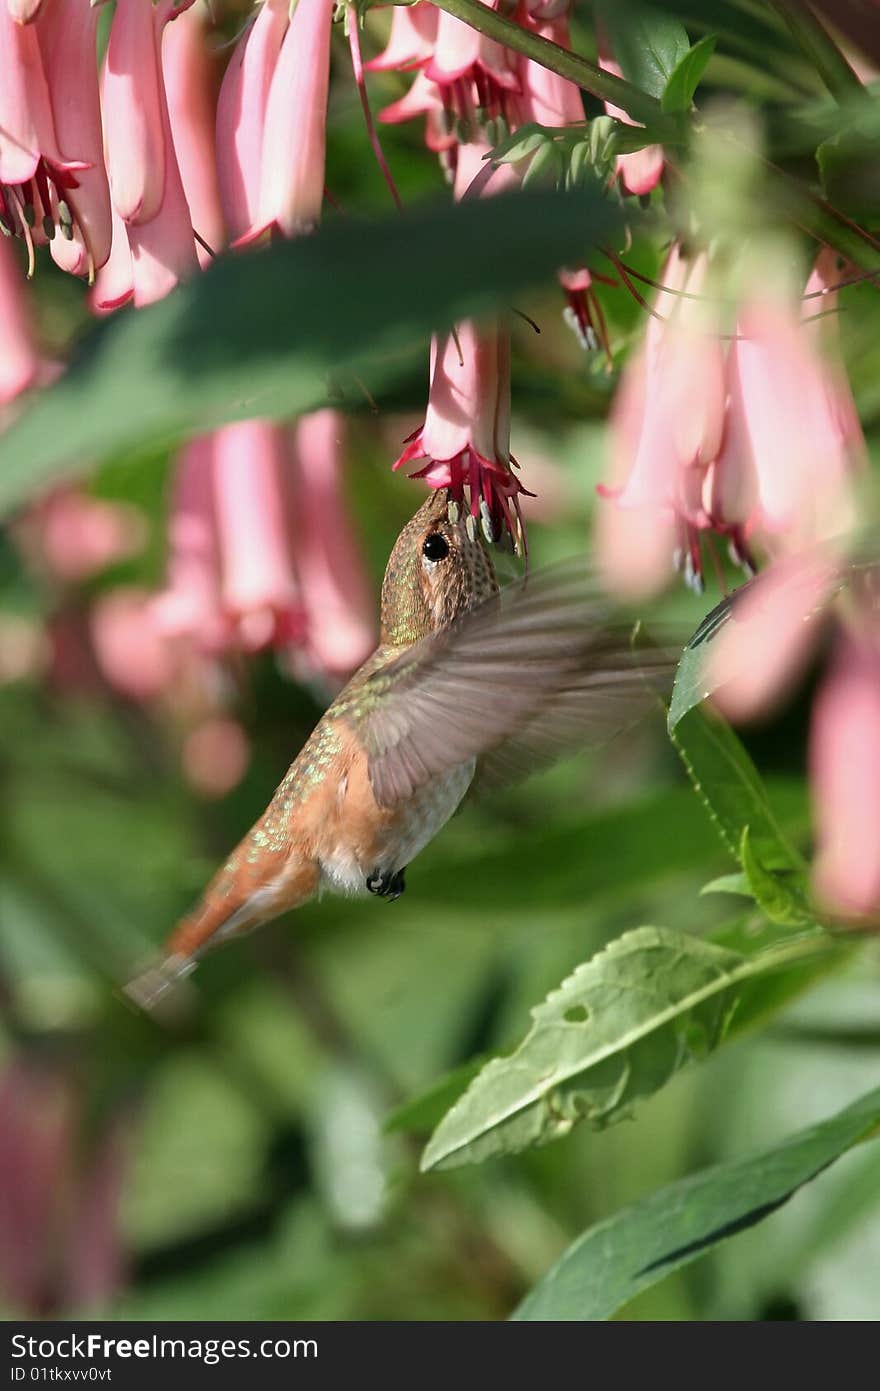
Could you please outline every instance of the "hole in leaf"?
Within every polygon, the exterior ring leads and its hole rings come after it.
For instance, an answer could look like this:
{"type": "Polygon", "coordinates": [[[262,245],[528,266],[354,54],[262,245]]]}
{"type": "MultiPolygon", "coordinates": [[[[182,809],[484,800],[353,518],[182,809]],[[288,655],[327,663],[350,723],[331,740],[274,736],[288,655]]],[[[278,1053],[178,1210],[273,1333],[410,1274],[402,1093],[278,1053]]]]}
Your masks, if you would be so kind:
{"type": "Polygon", "coordinates": [[[571,1007],[565,1011],[563,1017],[566,1022],[573,1023],[581,1023],[586,1022],[589,1016],[588,1010],[583,1005],[577,1005],[571,1007]]]}

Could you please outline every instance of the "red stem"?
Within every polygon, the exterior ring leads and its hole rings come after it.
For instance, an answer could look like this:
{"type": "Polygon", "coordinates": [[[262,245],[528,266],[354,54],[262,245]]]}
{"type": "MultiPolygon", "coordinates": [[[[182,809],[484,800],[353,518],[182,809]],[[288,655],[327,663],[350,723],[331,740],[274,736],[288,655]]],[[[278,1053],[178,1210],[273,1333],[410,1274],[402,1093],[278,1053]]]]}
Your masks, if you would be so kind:
{"type": "Polygon", "coordinates": [[[360,99],[368,135],[376,159],[398,211],[402,211],[403,206],[391,172],[384,155],[373,120],[366,87],[360,47],[358,28],[359,18],[353,5],[349,11],[349,40],[354,76],[360,99]]]}

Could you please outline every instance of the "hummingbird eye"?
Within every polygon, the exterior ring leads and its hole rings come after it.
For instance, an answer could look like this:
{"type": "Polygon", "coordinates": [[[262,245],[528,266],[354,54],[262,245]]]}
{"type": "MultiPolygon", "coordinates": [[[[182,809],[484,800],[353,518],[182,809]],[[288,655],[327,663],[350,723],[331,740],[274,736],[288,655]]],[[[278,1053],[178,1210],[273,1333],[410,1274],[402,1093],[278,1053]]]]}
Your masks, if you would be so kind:
{"type": "Polygon", "coordinates": [[[443,535],[439,532],[432,532],[423,541],[422,552],[426,559],[433,562],[445,559],[449,553],[449,544],[443,535]]]}

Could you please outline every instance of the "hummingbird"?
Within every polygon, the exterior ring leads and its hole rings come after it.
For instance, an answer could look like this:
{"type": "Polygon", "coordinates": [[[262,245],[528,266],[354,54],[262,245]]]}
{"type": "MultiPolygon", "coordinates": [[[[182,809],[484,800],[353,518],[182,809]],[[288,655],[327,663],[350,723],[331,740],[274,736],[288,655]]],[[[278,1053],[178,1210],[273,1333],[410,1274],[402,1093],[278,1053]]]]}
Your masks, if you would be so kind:
{"type": "Polygon", "coordinates": [[[495,787],[630,725],[648,709],[674,665],[665,652],[634,649],[631,632],[598,595],[584,563],[529,572],[501,589],[487,545],[470,517],[441,489],[432,492],[397,537],[381,585],[380,644],[334,700],[287,771],[267,808],[208,884],[200,900],[170,934],[162,959],[125,987],[132,1000],[147,1008],[208,951],[302,905],[325,890],[395,900],[404,892],[406,868],[454,814],[472,786],[495,787]]]}

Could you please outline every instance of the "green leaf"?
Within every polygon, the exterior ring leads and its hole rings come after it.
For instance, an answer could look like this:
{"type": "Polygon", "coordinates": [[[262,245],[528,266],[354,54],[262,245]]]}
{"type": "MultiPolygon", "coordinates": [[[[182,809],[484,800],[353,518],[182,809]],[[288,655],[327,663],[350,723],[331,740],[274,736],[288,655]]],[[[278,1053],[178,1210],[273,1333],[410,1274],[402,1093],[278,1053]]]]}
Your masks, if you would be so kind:
{"type": "Polygon", "coordinates": [[[876,119],[870,124],[866,123],[867,129],[853,128],[838,132],[818,145],[815,154],[821,177],[823,191],[827,200],[837,207],[845,207],[849,215],[870,224],[876,220],[880,211],[880,155],[878,157],[876,119]]]}
{"type": "Polygon", "coordinates": [[[458,1099],[487,1061],[483,1055],[473,1058],[443,1076],[428,1088],[394,1108],[385,1119],[383,1128],[385,1133],[412,1132],[426,1132],[436,1128],[443,1116],[458,1099]]]}
{"type": "Polygon", "coordinates": [[[685,112],[690,109],[695,91],[717,44],[717,35],[710,34],[700,40],[688,50],[676,65],[667,82],[661,96],[661,106],[665,113],[685,112]]]}
{"type": "Polygon", "coordinates": [[[639,1292],[701,1256],[727,1238],[760,1222],[852,1147],[872,1137],[880,1125],[880,1089],[874,1090],[830,1119],[799,1132],[782,1143],[736,1161],[718,1165],[662,1189],[588,1230],[571,1246],[519,1306],[512,1317],[517,1320],[570,1321],[608,1319],[639,1292]]]}
{"type": "Polygon", "coordinates": [[[612,51],[626,79],[654,97],[660,98],[677,68],[689,52],[690,46],[686,31],[679,21],[653,7],[631,0],[600,0],[596,7],[603,26],[608,34],[612,51]]]}
{"type": "Polygon", "coordinates": [[[727,598],[709,612],[701,622],[686,646],[679,661],[666,722],[670,736],[684,716],[710,696],[720,683],[711,676],[706,659],[709,644],[729,619],[731,611],[730,599],[727,598]]]}
{"type": "Polygon", "coordinates": [[[705,1057],[724,1039],[743,984],[753,976],[783,968],[829,950],[824,939],[797,939],[751,956],[668,929],[643,926],[625,934],[581,966],[533,1012],[533,1027],[513,1054],[491,1060],[440,1124],[423,1153],[422,1169],[448,1168],[541,1144],[568,1133],[579,1120],[587,1119],[599,1129],[626,1114],[634,1102],[655,1092],[689,1061],[705,1057]]]}
{"type": "Polygon", "coordinates": [[[753,894],[745,874],[739,871],[717,877],[703,885],[700,891],[700,895],[721,894],[727,894],[752,898],[753,894]]]}
{"type": "Polygon", "coordinates": [[[522,176],[521,187],[527,188],[544,184],[555,186],[556,182],[563,170],[563,158],[562,153],[553,142],[543,142],[535,151],[528,166],[522,176]]]}
{"type": "Polygon", "coordinates": [[[811,923],[815,918],[805,892],[803,875],[784,871],[772,872],[763,865],[753,845],[750,829],[747,825],[743,830],[740,846],[740,858],[749,889],[761,909],[772,922],[787,926],[803,926],[811,923]]]}
{"type": "Polygon", "coordinates": [[[526,123],[518,128],[493,147],[491,157],[492,163],[503,162],[517,162],[553,140],[554,130],[535,123],[526,123]]]}
{"type": "Polygon", "coordinates": [[[859,948],[850,941],[830,937],[816,925],[801,929],[795,937],[790,928],[774,924],[753,910],[748,910],[712,934],[712,942],[753,959],[793,947],[784,969],[767,971],[748,977],[741,985],[738,1004],[728,1035],[728,1040],[765,1025],[799,996],[845,964],[859,948]]]}
{"type": "Polygon", "coordinates": [[[752,850],[767,870],[779,870],[803,876],[804,862],[785,837],[777,821],[758,770],[732,728],[718,716],[693,707],[669,734],[680,756],[694,788],[707,810],[723,842],[732,855],[740,859],[743,833],[748,826],[752,850]]]}
{"type": "Polygon", "coordinates": [[[115,454],[139,452],[237,419],[287,416],[332,402],[327,379],[343,380],[355,402],[361,399],[353,374],[361,374],[377,389],[401,374],[428,333],[469,314],[488,310],[550,277],[557,266],[576,263],[591,241],[604,236],[619,218],[611,205],[594,188],[564,197],[550,193],[471,200],[371,223],[338,218],[312,235],[249,254],[229,254],[154,307],[114,315],[91,331],[64,377],[38,397],[0,441],[0,510],[8,509],[53,479],[115,454]]]}
{"type": "Polygon", "coordinates": [[[615,159],[619,155],[636,152],[659,142],[653,130],[645,126],[632,126],[617,122],[602,148],[601,159],[606,161],[615,159]]]}

